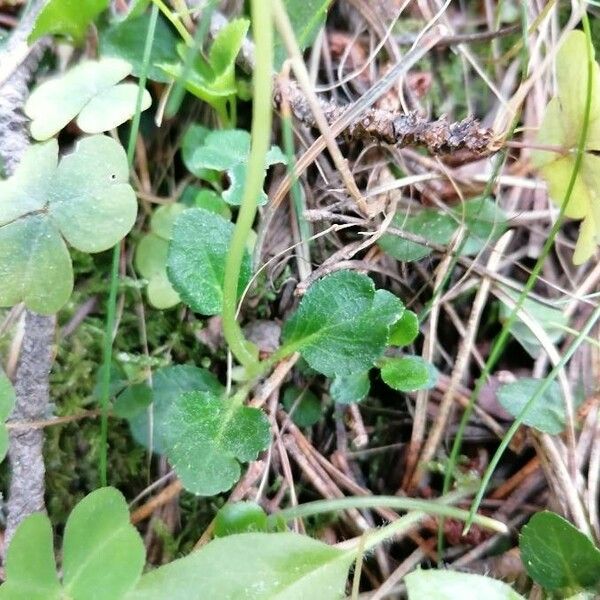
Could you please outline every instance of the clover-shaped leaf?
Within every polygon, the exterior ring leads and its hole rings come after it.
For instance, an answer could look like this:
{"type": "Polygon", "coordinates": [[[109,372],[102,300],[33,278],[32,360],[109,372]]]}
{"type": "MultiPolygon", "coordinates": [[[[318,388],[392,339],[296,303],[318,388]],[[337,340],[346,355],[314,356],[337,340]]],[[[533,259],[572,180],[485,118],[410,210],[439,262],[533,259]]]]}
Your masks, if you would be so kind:
{"type": "Polygon", "coordinates": [[[109,0],[50,0],[40,12],[35,22],[32,32],[27,41],[31,43],[47,34],[60,34],[71,38],[76,44],[84,41],[87,28],[101,12],[109,6],[109,0]]]}
{"type": "MultiPolygon", "coordinates": [[[[192,150],[188,150],[186,163],[190,171],[201,176],[204,169],[222,171],[227,173],[231,186],[223,192],[223,199],[231,205],[241,205],[245,181],[247,164],[250,152],[250,134],[244,130],[219,130],[207,133],[203,139],[203,143],[192,150]]],[[[286,163],[286,157],[277,146],[272,146],[266,155],[265,164],[265,170],[270,166],[277,163],[286,163]]],[[[261,190],[261,195],[257,200],[258,204],[265,204],[268,199],[265,193],[261,190]]]]}
{"type": "MultiPolygon", "coordinates": [[[[37,140],[45,140],[55,135],[77,116],[77,125],[86,133],[99,133],[115,128],[131,118],[135,114],[138,92],[138,85],[134,83],[118,83],[131,73],[132,67],[130,63],[117,58],[104,58],[98,61],[83,61],[65,73],[44,82],[33,91],[25,106],[25,113],[31,120],[31,136],[37,140]]],[[[141,110],[146,110],[151,104],[150,94],[144,89],[141,110]]]]}
{"type": "Polygon", "coordinates": [[[241,471],[240,462],[247,462],[255,459],[260,451],[266,448],[270,441],[270,432],[269,423],[264,413],[259,409],[236,405],[207,393],[199,392],[189,392],[179,396],[165,418],[165,427],[168,432],[166,453],[169,459],[186,489],[196,494],[209,496],[228,490],[238,481],[241,471]]]}
{"type": "MultiPolygon", "coordinates": [[[[222,311],[225,261],[234,227],[232,223],[215,213],[199,208],[185,210],[175,221],[167,259],[167,272],[170,281],[182,300],[198,313],[205,315],[217,315],[222,311]]],[[[249,281],[251,270],[250,257],[246,253],[242,263],[238,290],[240,294],[249,281]]]]}
{"type": "MultiPolygon", "coordinates": [[[[184,85],[189,92],[218,109],[222,106],[222,102],[236,94],[235,67],[235,58],[239,52],[249,27],[249,21],[245,19],[234,19],[221,29],[215,38],[206,60],[201,56],[196,57],[189,72],[185,72],[182,63],[160,65],[164,71],[173,78],[178,78],[185,75],[184,85]]],[[[184,46],[179,46],[178,50],[182,60],[185,60],[188,48],[184,46]]]]}
{"type": "Polygon", "coordinates": [[[170,204],[159,207],[154,213],[150,222],[150,232],[141,239],[137,247],[135,257],[135,267],[142,277],[148,280],[147,294],[150,304],[156,308],[167,309],[181,302],[179,296],[170,283],[166,272],[168,250],[172,227],[177,216],[186,209],[182,204],[170,204]]]}
{"type": "Polygon", "coordinates": [[[70,296],[74,284],[71,261],[65,241],[80,251],[93,253],[108,249],[125,236],[134,224],[137,212],[135,193],[128,182],[128,167],[124,149],[109,137],[100,135],[82,139],[71,154],[66,155],[58,164],[58,145],[56,140],[30,146],[14,175],[0,184],[0,306],[11,306],[23,300],[30,310],[43,314],[51,314],[60,309],[70,296]]]}
{"type": "MultiPolygon", "coordinates": [[[[559,205],[564,201],[576,160],[575,150],[578,146],[583,126],[588,84],[586,63],[588,54],[588,42],[583,31],[572,31],[567,36],[556,57],[556,73],[558,93],[548,104],[536,141],[538,145],[560,147],[562,152],[540,150],[533,152],[532,159],[547,183],[550,198],[559,205]]],[[[581,264],[591,257],[600,241],[600,157],[593,153],[600,150],[600,67],[595,62],[592,71],[590,116],[585,149],[580,168],[564,214],[568,217],[582,220],[573,260],[574,264],[581,264]]]]}
{"type": "Polygon", "coordinates": [[[9,440],[8,435],[8,431],[6,427],[5,422],[12,412],[15,404],[15,391],[9,378],[0,370],[0,462],[4,459],[8,450],[9,440]]]}
{"type": "Polygon", "coordinates": [[[145,561],[145,548],[137,531],[130,522],[127,504],[122,494],[113,488],[100,488],[87,496],[75,507],[67,521],[63,540],[62,584],[57,575],[53,549],[52,530],[48,516],[41,514],[34,514],[25,519],[17,530],[9,548],[6,563],[6,581],[0,588],[0,599],[5,600],[59,600],[65,598],[76,600],[122,600],[135,585],[140,577],[145,561]]]}
{"type": "Polygon", "coordinates": [[[400,300],[385,290],[376,290],[370,277],[349,271],[340,271],[323,278],[312,285],[307,291],[294,315],[285,324],[281,335],[287,352],[298,351],[312,368],[328,376],[347,376],[354,373],[367,371],[383,353],[388,342],[391,325],[398,320],[405,310],[400,300]]]}

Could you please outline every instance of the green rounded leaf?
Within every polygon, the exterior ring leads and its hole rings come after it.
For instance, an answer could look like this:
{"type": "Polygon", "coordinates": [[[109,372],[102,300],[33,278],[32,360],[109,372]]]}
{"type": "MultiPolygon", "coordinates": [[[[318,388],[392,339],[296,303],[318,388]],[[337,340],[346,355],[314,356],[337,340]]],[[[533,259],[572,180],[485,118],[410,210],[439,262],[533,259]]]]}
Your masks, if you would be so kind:
{"type": "Polygon", "coordinates": [[[58,167],[53,184],[53,191],[48,206],[51,218],[59,227],[63,235],[70,244],[79,250],[92,253],[99,252],[112,247],[130,231],[135,221],[137,213],[137,203],[135,193],[128,182],[129,174],[126,155],[122,146],[107,136],[98,135],[81,139],[73,152],[62,159],[58,167]]]}
{"type": "MultiPolygon", "coordinates": [[[[314,41],[320,29],[325,23],[328,8],[331,4],[331,0],[284,0],[284,4],[287,12],[299,47],[302,51],[309,47],[314,41]]],[[[274,63],[275,69],[279,70],[287,56],[284,44],[280,37],[276,34],[274,48],[274,63]]]]}
{"type": "Polygon", "coordinates": [[[0,600],[60,600],[64,598],[57,574],[54,555],[52,530],[50,522],[46,515],[38,513],[26,518],[18,527],[12,540],[6,557],[5,568],[6,581],[0,588],[0,600]]]}
{"type": "Polygon", "coordinates": [[[13,176],[0,183],[0,276],[4,282],[0,289],[0,305],[9,306],[22,301],[32,310],[44,314],[56,312],[67,300],[72,290],[73,280],[71,261],[63,237],[80,251],[97,252],[107,249],[117,243],[132,228],[137,212],[137,202],[132,188],[128,183],[128,166],[123,148],[111,138],[99,135],[83,139],[76,146],[73,152],[58,162],[58,145],[56,140],[30,147],[13,176]]]}
{"type": "MultiPolygon", "coordinates": [[[[565,427],[565,407],[559,384],[553,381],[542,395],[530,406],[523,419],[523,423],[540,431],[555,435],[562,433],[565,427]]],[[[508,413],[516,417],[535,394],[542,381],[531,378],[523,378],[514,382],[500,386],[497,394],[498,400],[508,413]]]]}
{"type": "MultiPolygon", "coordinates": [[[[137,85],[132,83],[116,85],[131,72],[131,64],[118,58],[104,58],[98,61],[83,61],[65,73],[44,82],[33,91],[24,108],[26,115],[32,120],[31,127],[32,137],[37,140],[45,140],[53,136],[79,115],[77,122],[80,128],[87,133],[99,133],[114,128],[130,119],[136,111],[137,95],[137,85]]],[[[148,92],[144,91],[141,110],[147,109],[151,103],[151,98],[148,92]]]]}
{"type": "Polygon", "coordinates": [[[257,504],[253,502],[236,502],[225,504],[218,512],[215,518],[214,525],[214,534],[217,538],[235,534],[267,531],[268,526],[267,521],[267,516],[263,509],[257,504]]]}
{"type": "Polygon", "coordinates": [[[413,312],[409,310],[406,310],[398,321],[393,324],[390,331],[390,337],[389,344],[395,346],[404,346],[413,342],[419,334],[419,321],[417,315],[413,312]]]}
{"type": "Polygon", "coordinates": [[[566,597],[579,591],[597,585],[600,581],[600,553],[591,540],[566,520],[555,513],[544,511],[534,515],[522,530],[519,545],[523,565],[532,579],[549,591],[562,591],[561,597],[566,597]]]}
{"type": "MultiPolygon", "coordinates": [[[[473,255],[480,251],[490,243],[498,239],[506,229],[506,215],[492,198],[484,197],[468,201],[455,208],[443,212],[432,208],[425,209],[416,214],[408,215],[400,211],[395,215],[392,222],[394,227],[419,236],[436,245],[448,245],[456,231],[463,222],[469,232],[461,251],[462,255],[473,255]]],[[[404,239],[394,234],[384,234],[377,244],[388,254],[401,261],[413,261],[421,259],[431,254],[432,249],[428,246],[404,239]]]]}
{"type": "MultiPolygon", "coordinates": [[[[234,228],[233,224],[217,214],[198,208],[185,211],[177,218],[173,230],[167,261],[167,272],[170,281],[182,300],[198,313],[205,315],[219,314],[222,310],[225,262],[234,228]]],[[[245,254],[241,268],[238,290],[240,295],[250,278],[251,272],[250,256],[245,254]]]]}
{"type": "MultiPolygon", "coordinates": [[[[134,83],[122,83],[106,90],[92,98],[80,112],[76,122],[81,130],[89,134],[101,133],[115,128],[127,121],[135,114],[138,92],[138,85],[134,83]]],[[[140,107],[140,111],[145,111],[151,106],[152,100],[148,90],[143,90],[140,107]]]]}
{"type": "MultiPolygon", "coordinates": [[[[184,147],[184,157],[187,168],[201,178],[205,172],[223,171],[227,173],[230,185],[222,194],[223,199],[231,205],[241,205],[246,176],[246,169],[250,152],[250,134],[244,130],[220,130],[207,132],[202,128],[196,128],[188,132],[189,139],[184,147]]],[[[267,154],[265,161],[265,169],[272,164],[286,162],[286,158],[277,147],[273,146],[267,154]]],[[[265,204],[268,199],[263,190],[257,200],[259,204],[265,204]]]]}
{"type": "Polygon", "coordinates": [[[159,369],[153,374],[152,401],[152,416],[153,430],[150,432],[150,421],[146,410],[137,411],[128,418],[133,437],[141,444],[160,454],[164,454],[166,450],[167,439],[172,439],[177,435],[177,431],[170,432],[168,421],[169,413],[182,393],[198,391],[207,392],[215,396],[220,396],[223,392],[223,388],[217,378],[207,370],[190,365],[176,365],[159,369]]]}
{"type": "Polygon", "coordinates": [[[179,296],[172,286],[167,275],[167,260],[168,250],[173,224],[177,216],[186,209],[184,205],[175,203],[159,207],[152,216],[150,226],[151,232],[142,238],[136,249],[135,260],[135,267],[142,277],[148,280],[147,294],[150,304],[156,308],[165,309],[175,306],[180,302],[179,296]]]}
{"type": "Polygon", "coordinates": [[[348,271],[340,271],[323,278],[312,285],[307,291],[294,315],[284,324],[282,338],[288,352],[298,351],[312,368],[328,376],[344,376],[367,371],[383,353],[388,342],[390,325],[399,318],[404,309],[402,303],[390,293],[383,290],[376,291],[372,280],[367,276],[348,271]]]}
{"type": "Polygon", "coordinates": [[[49,34],[60,34],[71,38],[76,43],[83,43],[87,28],[109,5],[109,0],[49,0],[38,16],[28,40],[30,44],[42,37],[49,34]]]}
{"type": "Polygon", "coordinates": [[[340,404],[348,404],[357,403],[363,400],[368,395],[370,388],[370,384],[369,371],[351,374],[347,376],[337,376],[334,378],[330,388],[330,394],[333,400],[340,404]]]}
{"type": "MultiPolygon", "coordinates": [[[[115,57],[129,62],[132,66],[132,73],[139,77],[142,73],[143,60],[145,41],[150,21],[150,14],[146,13],[138,16],[134,15],[101,29],[99,36],[100,52],[103,57],[115,57]]],[[[161,82],[167,82],[171,79],[157,65],[161,63],[175,62],[178,58],[176,49],[177,39],[171,28],[160,14],[157,21],[150,57],[150,64],[147,74],[149,79],[161,82]]]]}
{"type": "Polygon", "coordinates": [[[429,389],[435,385],[438,378],[438,374],[437,370],[434,366],[418,356],[405,356],[400,358],[395,358],[385,359],[381,368],[381,375],[384,382],[389,386],[401,392],[411,392],[423,389],[429,389]]]}
{"type": "Polygon", "coordinates": [[[100,488],[87,496],[75,506],[68,519],[65,529],[63,547],[63,584],[67,595],[75,600],[115,600],[121,598],[135,585],[141,574],[145,561],[145,548],[141,538],[134,526],[130,522],[129,510],[125,499],[120,492],[113,488],[100,488]]]}
{"type": "Polygon", "coordinates": [[[455,600],[459,598],[463,600],[507,600],[524,600],[523,596],[514,591],[508,584],[485,576],[446,570],[431,569],[425,570],[419,569],[408,574],[405,578],[409,600],[455,600]]]}
{"type": "Polygon", "coordinates": [[[266,448],[270,441],[270,426],[265,414],[259,409],[235,405],[206,393],[198,392],[191,392],[180,395],[166,417],[165,430],[167,434],[166,445],[167,455],[186,490],[199,495],[210,496],[230,489],[239,479],[241,472],[240,462],[247,462],[255,459],[260,451],[266,448]]]}
{"type": "Polygon", "coordinates": [[[215,539],[198,551],[144,575],[135,591],[128,596],[127,600],[185,600],[261,599],[294,600],[305,598],[328,600],[343,598],[349,568],[354,559],[354,552],[340,550],[308,537],[290,533],[246,533],[215,539]]]}
{"type": "Polygon", "coordinates": [[[30,309],[40,314],[54,314],[69,300],[73,286],[73,276],[71,259],[65,243],[55,225],[43,214],[33,214],[19,219],[0,228],[0,306],[12,306],[22,301],[30,309]]]}
{"type": "Polygon", "coordinates": [[[135,384],[128,387],[119,394],[113,405],[113,410],[116,416],[126,419],[131,419],[145,410],[152,403],[152,389],[146,384],[141,383],[135,384]]]}
{"type": "Polygon", "coordinates": [[[300,427],[310,427],[319,421],[322,416],[322,408],[320,400],[309,390],[291,386],[286,389],[283,395],[282,404],[288,413],[293,410],[290,415],[294,423],[300,427]]]}

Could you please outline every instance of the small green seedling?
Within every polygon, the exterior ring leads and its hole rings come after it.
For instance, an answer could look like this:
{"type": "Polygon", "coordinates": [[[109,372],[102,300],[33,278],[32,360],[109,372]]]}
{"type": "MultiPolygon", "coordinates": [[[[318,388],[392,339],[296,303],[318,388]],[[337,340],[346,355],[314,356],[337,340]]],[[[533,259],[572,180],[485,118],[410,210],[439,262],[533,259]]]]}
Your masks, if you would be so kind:
{"type": "Polygon", "coordinates": [[[171,64],[161,64],[162,69],[173,79],[183,78],[183,84],[189,92],[209,104],[214,108],[224,124],[232,124],[235,120],[235,99],[237,92],[235,76],[235,60],[241,48],[249,27],[249,21],[245,19],[237,19],[231,21],[221,29],[215,38],[207,56],[198,55],[192,63],[192,68],[186,72],[183,65],[188,49],[184,44],[177,47],[182,62],[171,64]]]}
{"type": "MultiPolygon", "coordinates": [[[[558,205],[564,202],[576,161],[576,150],[582,133],[585,117],[588,83],[587,59],[589,50],[593,57],[594,51],[582,31],[571,31],[566,37],[556,57],[557,94],[548,104],[537,138],[536,143],[553,149],[535,151],[532,155],[533,164],[539,168],[548,185],[549,196],[558,205]]],[[[565,216],[582,221],[573,258],[574,264],[582,264],[592,256],[600,240],[600,157],[596,154],[600,149],[600,68],[595,62],[592,71],[590,112],[585,151],[568,204],[564,211],[565,216]]]]}
{"type": "Polygon", "coordinates": [[[109,0],[87,0],[83,1],[71,0],[49,0],[43,8],[37,18],[28,40],[30,44],[47,34],[64,36],[71,39],[74,44],[82,44],[85,39],[85,35],[89,26],[102,12],[108,8],[109,0]]]}
{"type": "Polygon", "coordinates": [[[149,303],[156,308],[163,309],[171,308],[180,302],[179,296],[170,283],[167,276],[167,257],[173,224],[178,215],[186,209],[182,204],[169,204],[158,208],[152,216],[150,223],[150,232],[142,237],[137,247],[135,257],[135,266],[140,275],[148,281],[147,294],[149,303]]]}
{"type": "Polygon", "coordinates": [[[73,286],[73,273],[71,260],[66,243],[83,252],[96,253],[112,247],[129,232],[135,222],[137,207],[136,195],[128,182],[129,172],[126,156],[122,146],[109,137],[100,135],[81,139],[73,151],[58,161],[58,144],[56,140],[30,146],[14,175],[0,184],[0,306],[12,306],[22,301],[32,310],[42,314],[56,313],[69,299],[73,286]]]}
{"type": "MultiPolygon", "coordinates": [[[[134,83],[119,83],[132,72],[132,64],[117,58],[104,58],[97,61],[83,61],[65,73],[44,82],[33,91],[25,106],[25,113],[31,120],[31,135],[36,140],[46,140],[54,136],[70,122],[77,117],[76,123],[84,133],[101,133],[117,127],[128,120],[135,114],[138,94],[138,85],[134,83]]],[[[140,110],[146,110],[151,104],[150,94],[144,89],[140,110]]]]}
{"type": "MultiPolygon", "coordinates": [[[[214,181],[213,171],[226,172],[230,185],[222,194],[223,199],[231,205],[240,205],[242,199],[250,150],[250,134],[244,130],[222,130],[205,133],[196,127],[193,133],[195,139],[202,142],[195,147],[185,149],[185,162],[189,170],[198,177],[210,181],[214,181]]],[[[278,146],[271,146],[266,156],[264,168],[279,163],[284,164],[288,161],[278,146]]],[[[256,201],[261,205],[265,204],[268,200],[264,190],[256,201]]]]}

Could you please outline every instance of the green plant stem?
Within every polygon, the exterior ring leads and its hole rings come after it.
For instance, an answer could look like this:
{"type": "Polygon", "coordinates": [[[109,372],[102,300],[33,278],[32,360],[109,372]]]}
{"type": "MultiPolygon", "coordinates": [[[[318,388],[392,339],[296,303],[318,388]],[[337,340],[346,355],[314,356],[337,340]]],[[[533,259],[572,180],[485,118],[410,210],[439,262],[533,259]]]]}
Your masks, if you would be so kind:
{"type": "MultiPolygon", "coordinates": [[[[270,524],[274,525],[281,519],[288,521],[297,518],[301,518],[329,512],[352,509],[369,509],[383,507],[406,511],[417,511],[429,515],[442,516],[459,520],[466,521],[470,515],[468,511],[449,506],[448,502],[456,502],[466,495],[465,490],[454,494],[449,494],[436,501],[432,501],[394,496],[368,496],[337,498],[332,500],[322,500],[308,503],[282,510],[269,517],[270,524]]],[[[508,533],[508,527],[503,523],[491,518],[475,514],[475,522],[481,526],[499,533],[508,533]]]]}
{"type": "MultiPolygon", "coordinates": [[[[589,127],[592,91],[592,73],[594,60],[588,46],[587,67],[587,86],[582,129],[578,142],[573,170],[567,188],[558,216],[543,247],[540,255],[516,303],[493,346],[482,372],[476,383],[468,405],[462,417],[452,450],[450,460],[456,461],[465,429],[472,412],[474,403],[487,379],[500,357],[510,334],[510,330],[524,301],[535,284],[560,228],[563,216],[571,197],[584,155],[589,127]]],[[[554,379],[559,370],[564,366],[566,357],[570,357],[575,350],[582,342],[581,335],[587,335],[589,329],[584,328],[565,356],[546,377],[542,386],[542,392],[534,394],[524,407],[518,417],[504,437],[487,470],[471,507],[469,520],[465,523],[465,532],[469,529],[495,468],[518,426],[521,422],[534,402],[554,379]]],[[[589,23],[585,12],[582,19],[589,45],[591,43],[589,23]]],[[[451,475],[447,472],[444,482],[444,487],[448,486],[451,475]]]]}
{"type": "Polygon", "coordinates": [[[194,40],[181,21],[178,16],[175,15],[162,0],[152,0],[153,4],[158,7],[158,8],[177,31],[187,46],[193,46],[194,40]]]}
{"type": "MultiPolygon", "coordinates": [[[[113,337],[115,325],[117,295],[119,275],[120,251],[120,244],[116,244],[113,249],[110,275],[109,294],[106,306],[106,317],[103,347],[103,359],[101,371],[100,403],[101,411],[100,445],[99,454],[99,473],[100,485],[103,487],[107,485],[108,435],[108,422],[110,387],[110,368],[112,361],[113,337]]],[[[128,142],[127,153],[128,165],[132,168],[141,115],[141,107],[147,76],[158,16],[158,9],[155,3],[152,8],[144,49],[142,68],[139,81],[136,103],[136,110],[133,118],[128,142]]]]}
{"type": "Polygon", "coordinates": [[[265,173],[265,158],[270,142],[272,118],[272,84],[273,46],[273,31],[271,1],[252,0],[251,5],[252,29],[255,42],[255,68],[253,76],[253,112],[251,132],[251,148],[243,198],[226,260],[223,291],[223,329],[225,338],[230,350],[238,361],[247,368],[253,365],[257,362],[257,349],[246,340],[236,319],[239,275],[247,239],[255,218],[257,207],[257,200],[263,188],[265,173]]]}

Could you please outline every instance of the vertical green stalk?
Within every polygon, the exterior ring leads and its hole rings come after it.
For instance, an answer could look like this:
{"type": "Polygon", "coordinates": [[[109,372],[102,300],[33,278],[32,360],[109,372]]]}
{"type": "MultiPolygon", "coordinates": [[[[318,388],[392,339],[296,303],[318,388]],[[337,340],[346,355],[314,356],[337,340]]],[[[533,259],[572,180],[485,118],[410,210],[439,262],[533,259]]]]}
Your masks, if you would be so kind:
{"type": "Polygon", "coordinates": [[[255,44],[255,68],[253,76],[253,102],[251,136],[251,149],[248,165],[243,198],[225,264],[223,299],[223,325],[224,335],[230,350],[238,361],[248,368],[257,362],[257,352],[255,346],[246,340],[236,319],[239,275],[247,239],[255,218],[257,207],[257,199],[263,187],[265,174],[265,158],[270,142],[272,119],[273,26],[271,0],[251,0],[252,31],[255,44]]]}
{"type": "MultiPolygon", "coordinates": [[[[562,218],[571,198],[584,155],[589,127],[592,92],[592,80],[594,61],[591,51],[591,35],[587,13],[583,14],[582,21],[588,42],[587,67],[587,86],[582,129],[578,142],[573,169],[558,216],[543,247],[539,257],[509,317],[505,322],[501,331],[494,343],[488,359],[480,376],[477,381],[468,406],[463,414],[451,452],[450,465],[456,463],[466,425],[472,413],[474,404],[484,384],[500,357],[508,339],[511,328],[524,301],[536,282],[562,223],[562,218]]],[[[495,468],[516,430],[514,425],[520,423],[535,400],[546,389],[542,385],[542,392],[537,391],[524,407],[513,425],[505,435],[485,474],[477,495],[470,509],[470,517],[465,526],[465,532],[470,527],[474,515],[478,508],[495,468]]],[[[550,382],[555,378],[559,367],[562,368],[567,354],[545,379],[550,382]]],[[[449,488],[452,473],[448,468],[444,481],[444,492],[449,488]]]]}
{"type": "MultiPolygon", "coordinates": [[[[110,368],[112,360],[113,334],[115,325],[117,292],[119,275],[120,251],[120,246],[118,242],[113,249],[110,277],[109,294],[106,306],[106,317],[103,347],[103,359],[101,371],[100,403],[101,409],[101,424],[99,458],[99,477],[101,486],[107,486],[108,420],[110,381],[110,368]]],[[[140,124],[142,99],[146,83],[158,15],[158,8],[155,3],[152,7],[150,20],[145,43],[142,68],[139,81],[136,109],[131,126],[127,150],[127,158],[130,169],[133,165],[136,142],[140,124]]]]}

